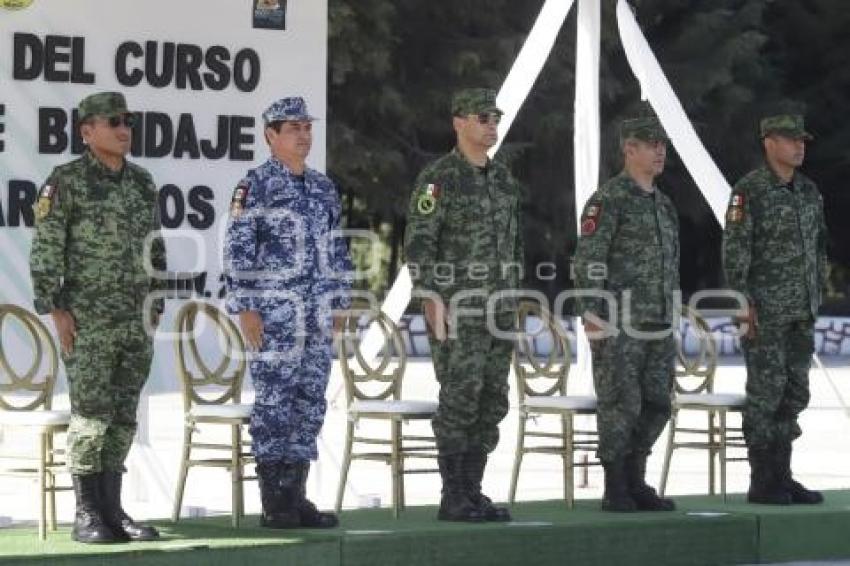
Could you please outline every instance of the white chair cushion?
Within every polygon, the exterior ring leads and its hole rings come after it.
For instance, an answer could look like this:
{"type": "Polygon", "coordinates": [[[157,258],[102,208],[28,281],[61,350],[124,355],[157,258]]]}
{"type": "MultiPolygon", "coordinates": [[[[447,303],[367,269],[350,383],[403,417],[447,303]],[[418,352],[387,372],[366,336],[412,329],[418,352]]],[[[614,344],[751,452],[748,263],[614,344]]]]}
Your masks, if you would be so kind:
{"type": "Polygon", "coordinates": [[[746,395],[733,393],[694,393],[690,394],[678,394],[675,398],[675,404],[681,407],[696,406],[701,405],[715,407],[743,407],[746,401],[746,395]]]}
{"type": "Polygon", "coordinates": [[[70,424],[70,411],[64,410],[33,410],[29,411],[0,411],[0,425],[13,426],[43,427],[50,426],[61,426],[70,424]]]}
{"type": "Polygon", "coordinates": [[[382,413],[388,413],[404,415],[429,415],[433,414],[437,411],[438,403],[429,401],[403,400],[385,400],[363,401],[358,400],[353,402],[349,409],[349,413],[355,414],[382,413]]]}
{"type": "Polygon", "coordinates": [[[528,396],[523,404],[527,409],[551,409],[574,410],[595,410],[597,407],[597,398],[593,396],[562,396],[542,396],[538,397],[528,396]]]}
{"type": "Polygon", "coordinates": [[[212,405],[196,405],[190,410],[189,415],[196,418],[207,417],[211,417],[237,419],[244,419],[249,418],[252,410],[252,404],[216,404],[212,405]]]}

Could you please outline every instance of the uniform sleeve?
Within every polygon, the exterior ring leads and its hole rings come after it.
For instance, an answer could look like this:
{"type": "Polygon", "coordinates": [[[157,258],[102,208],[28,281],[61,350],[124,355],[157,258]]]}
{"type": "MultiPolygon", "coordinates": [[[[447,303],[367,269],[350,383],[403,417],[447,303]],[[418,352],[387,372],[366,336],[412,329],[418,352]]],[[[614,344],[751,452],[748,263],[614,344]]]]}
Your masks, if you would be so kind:
{"type": "Polygon", "coordinates": [[[818,267],[819,284],[822,295],[825,299],[827,291],[827,284],[829,272],[829,267],[827,251],[829,239],[828,229],[826,224],[822,197],[818,194],[819,225],[820,227],[817,241],[818,267]]]}
{"type": "Polygon", "coordinates": [[[405,239],[405,254],[415,290],[437,292],[435,281],[435,267],[438,257],[438,246],[445,217],[445,195],[439,185],[439,180],[430,178],[424,174],[420,174],[411,195],[408,211],[405,239]]]}
{"type": "Polygon", "coordinates": [[[517,221],[515,248],[515,260],[518,265],[522,266],[524,273],[525,263],[524,224],[523,206],[524,202],[524,193],[522,185],[515,180],[517,199],[516,223],[517,221]]]}
{"type": "Polygon", "coordinates": [[[749,273],[752,259],[752,241],[753,223],[749,193],[744,187],[737,185],[732,192],[727,210],[722,246],[722,260],[724,272],[728,288],[745,295],[749,303],[753,305],[753,299],[748,286],[749,273]]]}
{"type": "MultiPolygon", "coordinates": [[[[153,217],[153,230],[156,235],[152,240],[151,245],[151,265],[158,274],[151,278],[150,285],[150,291],[162,291],[167,289],[168,280],[165,275],[167,268],[167,258],[165,242],[162,236],[161,216],[158,198],[155,198],[152,211],[153,217]]],[[[157,298],[154,303],[153,307],[160,315],[164,310],[164,298],[157,298]]],[[[149,189],[157,196],[157,188],[152,179],[149,179],[149,189]]]]}
{"type": "MultiPolygon", "coordinates": [[[[609,252],[618,227],[618,211],[616,201],[613,197],[600,195],[598,190],[587,202],[580,221],[580,234],[577,245],[574,261],[576,288],[584,290],[602,290],[606,289],[609,252]]],[[[577,301],[577,313],[580,317],[589,312],[605,319],[607,314],[606,302],[600,297],[580,297],[577,301]]]]}
{"type": "MultiPolygon", "coordinates": [[[[332,268],[336,276],[334,288],[334,294],[331,304],[331,308],[337,310],[350,309],[351,303],[350,291],[352,287],[354,267],[345,238],[335,237],[332,242],[331,258],[332,268]]],[[[337,231],[341,230],[341,204],[337,197],[331,211],[331,231],[337,231]]]]}
{"type": "Polygon", "coordinates": [[[259,220],[260,207],[257,199],[256,184],[251,182],[249,177],[239,183],[234,191],[230,206],[230,215],[226,231],[223,252],[223,263],[227,295],[226,306],[228,313],[233,314],[258,308],[257,301],[253,294],[257,290],[256,265],[258,249],[257,227],[259,220]]]}
{"type": "Polygon", "coordinates": [[[69,188],[61,186],[61,178],[54,170],[40,191],[37,204],[35,230],[32,242],[30,260],[30,269],[34,295],[34,306],[37,313],[46,314],[57,308],[64,308],[60,299],[62,284],[66,271],[66,251],[68,226],[71,208],[71,196],[69,188]]]}
{"type": "Polygon", "coordinates": [[[679,218],[677,210],[674,205],[670,204],[671,217],[676,228],[676,237],[673,242],[674,246],[674,255],[672,261],[674,277],[672,289],[675,291],[681,291],[680,272],[680,256],[681,258],[680,231],[679,218]]]}

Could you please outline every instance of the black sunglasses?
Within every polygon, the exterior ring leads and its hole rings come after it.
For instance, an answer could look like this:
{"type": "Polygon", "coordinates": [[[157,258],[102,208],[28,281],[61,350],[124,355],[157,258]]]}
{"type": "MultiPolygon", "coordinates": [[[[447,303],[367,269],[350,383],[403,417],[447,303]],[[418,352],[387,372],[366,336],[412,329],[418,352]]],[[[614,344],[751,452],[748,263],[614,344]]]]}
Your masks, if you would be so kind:
{"type": "Polygon", "coordinates": [[[501,114],[494,112],[481,112],[476,115],[476,118],[479,124],[485,125],[489,123],[499,124],[501,120],[501,114]]]}
{"type": "Polygon", "coordinates": [[[108,125],[112,128],[116,128],[123,124],[125,126],[128,128],[132,128],[136,123],[136,116],[132,114],[124,114],[122,115],[114,115],[106,118],[108,125]]]}

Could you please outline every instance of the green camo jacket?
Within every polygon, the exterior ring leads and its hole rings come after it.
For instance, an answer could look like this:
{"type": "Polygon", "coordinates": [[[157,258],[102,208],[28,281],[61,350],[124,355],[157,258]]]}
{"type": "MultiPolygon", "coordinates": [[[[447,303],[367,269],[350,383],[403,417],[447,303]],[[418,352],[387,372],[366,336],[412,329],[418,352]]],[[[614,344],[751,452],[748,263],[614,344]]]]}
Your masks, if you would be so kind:
{"type": "MultiPolygon", "coordinates": [[[[608,291],[617,299],[619,317],[624,317],[626,304],[623,298],[630,296],[629,315],[632,323],[671,323],[675,314],[674,292],[679,290],[679,262],[678,215],[670,199],[657,188],[650,193],[643,190],[623,171],[608,181],[589,198],[581,218],[581,235],[578,241],[574,262],[576,289],[608,291]]],[[[608,307],[602,299],[586,296],[577,302],[579,316],[588,311],[608,320],[608,307]]]]}
{"type": "MultiPolygon", "coordinates": [[[[44,200],[49,199],[50,206],[38,211],[30,259],[36,311],[43,315],[55,308],[69,310],[76,316],[116,322],[134,315],[140,316],[145,298],[151,290],[164,287],[164,279],[154,277],[151,269],[166,271],[166,258],[164,242],[159,234],[160,226],[156,188],[150,175],[145,169],[127,162],[120,172],[112,172],[87,151],[82,157],[55,168],[40,191],[39,206],[45,205],[44,200]],[[150,265],[144,267],[146,254],[150,265]]],[[[161,311],[161,300],[151,304],[152,308],[161,311]]]]}
{"type": "MultiPolygon", "coordinates": [[[[455,149],[429,165],[419,174],[411,197],[405,237],[405,253],[416,290],[436,292],[447,302],[458,291],[483,288],[486,293],[518,289],[523,267],[523,250],[521,216],[521,188],[505,164],[497,160],[489,161],[484,171],[473,166],[455,149]]],[[[514,302],[506,301],[500,307],[509,309],[514,302]]],[[[481,304],[479,298],[463,304],[481,304]]]]}
{"type": "Polygon", "coordinates": [[[755,307],[760,319],[783,320],[804,319],[817,316],[826,279],[827,267],[826,250],[827,234],[824,217],[822,199],[815,183],[799,172],[795,173],[790,186],[784,184],[766,165],[751,172],[737,182],[731,194],[723,240],[723,265],[728,287],[744,294],[755,307]]]}

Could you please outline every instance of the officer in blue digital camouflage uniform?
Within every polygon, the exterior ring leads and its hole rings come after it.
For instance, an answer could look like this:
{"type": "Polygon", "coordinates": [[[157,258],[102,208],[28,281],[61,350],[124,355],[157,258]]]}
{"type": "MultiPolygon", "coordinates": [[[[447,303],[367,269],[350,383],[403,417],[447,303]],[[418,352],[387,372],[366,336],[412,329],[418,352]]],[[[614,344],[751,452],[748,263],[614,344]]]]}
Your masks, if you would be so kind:
{"type": "Polygon", "coordinates": [[[224,249],[228,313],[237,314],[249,349],[258,351],[250,364],[256,395],[250,426],[263,507],[261,525],[274,528],[333,527],[338,523],[335,514],[320,513],[304,494],[310,461],[317,458],[317,437],[323,423],[326,408],[325,393],[331,364],[332,310],[348,307],[352,267],[345,242],[339,235],[340,204],[336,188],[329,178],[304,163],[312,146],[312,118],[302,97],[288,97],[275,102],[263,113],[264,134],[272,155],[263,165],[248,172],[233,193],[224,249]]]}

